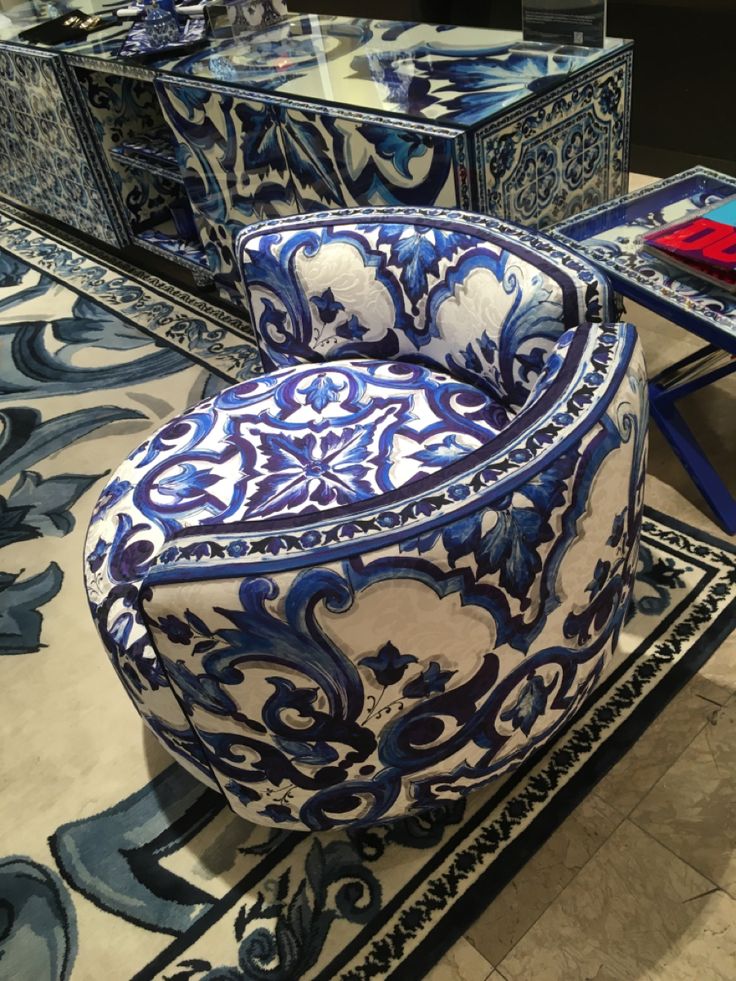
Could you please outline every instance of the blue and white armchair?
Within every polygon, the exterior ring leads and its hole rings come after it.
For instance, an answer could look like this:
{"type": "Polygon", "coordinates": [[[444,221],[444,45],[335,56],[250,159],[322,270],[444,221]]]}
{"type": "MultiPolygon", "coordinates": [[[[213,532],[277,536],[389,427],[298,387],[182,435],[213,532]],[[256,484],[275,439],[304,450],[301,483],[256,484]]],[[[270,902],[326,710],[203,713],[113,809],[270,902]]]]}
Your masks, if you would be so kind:
{"type": "Polygon", "coordinates": [[[115,668],[144,719],[179,761],[224,794],[235,811],[256,822],[303,830],[384,821],[465,795],[516,768],[570,720],[616,664],[616,646],[635,576],[646,453],[646,380],[634,327],[615,323],[607,285],[587,262],[542,236],[485,217],[435,209],[354,209],[269,221],[242,231],[236,245],[266,374],[221,392],[168,424],[126,460],[101,496],[87,539],[87,583],[92,611],[115,668]]]}

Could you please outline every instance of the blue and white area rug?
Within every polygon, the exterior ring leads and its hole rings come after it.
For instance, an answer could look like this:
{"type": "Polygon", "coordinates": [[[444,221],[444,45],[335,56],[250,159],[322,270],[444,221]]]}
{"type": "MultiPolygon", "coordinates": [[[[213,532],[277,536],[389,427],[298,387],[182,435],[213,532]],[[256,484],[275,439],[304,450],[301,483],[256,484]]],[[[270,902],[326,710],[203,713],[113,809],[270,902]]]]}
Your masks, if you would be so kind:
{"type": "Polygon", "coordinates": [[[634,610],[622,640],[629,658],[576,722],[552,747],[504,784],[429,816],[359,831],[307,835],[252,826],[230,814],[218,796],[171,762],[139,720],[106,660],[86,608],[80,563],[86,524],[106,473],[165,418],[255,368],[255,350],[239,319],[152,277],[64,242],[12,215],[0,219],[0,787],[0,978],[18,981],[155,978],[183,981],[418,978],[439,958],[705,660],[734,626],[735,549],[651,510],[646,517],[634,610]]]}

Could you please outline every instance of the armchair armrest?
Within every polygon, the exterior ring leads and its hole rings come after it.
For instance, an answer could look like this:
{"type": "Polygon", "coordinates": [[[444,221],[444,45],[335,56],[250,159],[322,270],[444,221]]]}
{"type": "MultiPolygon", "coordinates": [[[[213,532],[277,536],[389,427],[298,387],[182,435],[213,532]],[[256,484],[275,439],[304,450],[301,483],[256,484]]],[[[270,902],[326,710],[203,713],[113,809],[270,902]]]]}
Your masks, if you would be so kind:
{"type": "Polygon", "coordinates": [[[613,319],[614,313],[607,282],[588,262],[542,235],[486,216],[437,209],[363,208],[277,219],[247,227],[236,238],[236,255],[246,289],[264,366],[267,370],[293,363],[355,357],[408,360],[443,370],[486,390],[509,406],[519,408],[528,398],[530,389],[561,333],[583,322],[613,319]]]}

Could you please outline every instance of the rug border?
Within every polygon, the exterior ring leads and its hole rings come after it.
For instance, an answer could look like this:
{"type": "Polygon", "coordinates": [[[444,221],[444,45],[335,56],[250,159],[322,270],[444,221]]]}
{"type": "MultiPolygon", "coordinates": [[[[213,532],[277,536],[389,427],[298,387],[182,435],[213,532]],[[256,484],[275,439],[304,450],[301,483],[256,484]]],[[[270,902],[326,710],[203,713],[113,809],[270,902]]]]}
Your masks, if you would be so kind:
{"type": "MultiPolygon", "coordinates": [[[[379,976],[390,981],[412,981],[425,975],[482,914],[495,897],[587,795],[611,767],[622,758],[652,721],[710,657],[733,628],[736,617],[736,600],[734,596],[705,629],[683,660],[673,665],[608,739],[595,749],[560,791],[553,807],[544,809],[516,836],[452,905],[430,928],[428,934],[398,964],[379,975],[372,975],[362,970],[361,977],[379,976]]],[[[176,959],[200,940],[212,926],[229,913],[263,874],[263,862],[259,862],[186,932],[175,938],[133,976],[132,981],[150,981],[166,968],[175,968],[176,959]]],[[[736,556],[736,546],[647,505],[644,517],[663,526],[664,530],[684,535],[696,545],[702,544],[730,556],[736,556]]],[[[337,954],[311,978],[315,981],[339,978],[365,944],[361,944],[356,952],[337,954]]],[[[520,768],[489,800],[486,807],[492,810],[503,799],[512,796],[514,789],[539,761],[535,759],[520,768]]],[[[287,856],[294,840],[289,838],[263,859],[272,867],[274,855],[278,852],[276,864],[287,856]]],[[[552,747],[564,737],[580,718],[579,714],[553,740],[552,747]]],[[[666,617],[671,627],[682,614],[676,606],[666,617]]],[[[704,573],[714,560],[703,559],[704,573]]],[[[696,605],[691,590],[689,607],[696,605]]],[[[622,672],[630,662],[628,658],[621,667],[622,672]]],[[[361,971],[359,964],[349,970],[361,971]]],[[[609,680],[616,680],[619,670],[609,680]]],[[[594,696],[588,705],[596,704],[594,696]]]]}
{"type": "MultiPolygon", "coordinates": [[[[184,286],[167,280],[97,246],[86,242],[71,234],[64,237],[58,229],[48,225],[36,216],[31,216],[0,201],[0,218],[49,242],[54,248],[72,253],[81,260],[103,269],[114,277],[121,277],[147,293],[154,302],[161,301],[177,307],[190,318],[206,320],[216,329],[225,333],[235,347],[251,349],[253,361],[260,367],[260,357],[257,343],[250,327],[247,310],[226,309],[194,293],[184,286]]],[[[42,274],[49,276],[65,288],[106,308],[156,343],[168,347],[233,384],[243,380],[242,373],[243,368],[230,370],[211,361],[142,323],[124,309],[116,306],[107,298],[96,295],[93,289],[87,290],[62,276],[59,271],[48,267],[54,260],[25,254],[23,250],[13,248],[6,238],[13,230],[0,224],[0,249],[42,274]]],[[[228,347],[212,353],[228,358],[228,347]]]]}
{"type": "MultiPolygon", "coordinates": [[[[466,933],[514,877],[606,775],[626,754],[646,730],[716,651],[736,627],[736,595],[702,634],[690,656],[674,665],[609,739],[603,742],[570,780],[559,797],[558,806],[542,810],[520,834],[504,848],[503,852],[432,926],[430,934],[399,964],[385,976],[385,981],[413,981],[424,976],[466,933]]],[[[697,540],[736,556],[735,545],[656,509],[645,505],[645,515],[697,540]]],[[[713,702],[714,712],[720,706],[713,702]]]]}

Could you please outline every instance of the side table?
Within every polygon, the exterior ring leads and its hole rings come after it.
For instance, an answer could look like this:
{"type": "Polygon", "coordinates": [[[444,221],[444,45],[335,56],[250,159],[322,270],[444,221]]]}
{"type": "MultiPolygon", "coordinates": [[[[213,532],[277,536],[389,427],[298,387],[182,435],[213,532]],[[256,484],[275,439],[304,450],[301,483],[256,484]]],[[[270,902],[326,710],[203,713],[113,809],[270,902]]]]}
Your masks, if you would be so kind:
{"type": "Polygon", "coordinates": [[[665,369],[650,381],[650,405],[652,416],[724,528],[731,534],[736,534],[736,500],[705,454],[696,435],[687,424],[676,406],[680,399],[736,371],[736,296],[687,273],[642,251],[637,241],[643,232],[679,219],[691,211],[736,193],[736,179],[699,166],[556,224],[550,234],[583,254],[607,274],[618,292],[708,342],[703,348],[665,369]]]}

